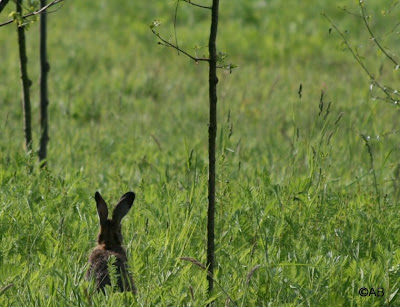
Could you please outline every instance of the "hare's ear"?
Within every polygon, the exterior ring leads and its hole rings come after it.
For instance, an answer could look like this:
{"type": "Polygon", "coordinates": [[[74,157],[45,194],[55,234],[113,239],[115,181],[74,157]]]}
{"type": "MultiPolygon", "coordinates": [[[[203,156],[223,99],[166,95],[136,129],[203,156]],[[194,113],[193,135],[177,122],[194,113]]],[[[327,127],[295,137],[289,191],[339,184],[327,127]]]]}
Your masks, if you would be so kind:
{"type": "Polygon", "coordinates": [[[96,202],[98,215],[100,220],[100,224],[102,225],[107,220],[108,216],[108,211],[106,203],[98,191],[95,194],[95,198],[96,202]]]}
{"type": "Polygon", "coordinates": [[[124,216],[127,214],[132,206],[133,202],[135,198],[135,193],[133,192],[128,192],[122,196],[115,208],[113,214],[113,221],[119,224],[124,216]]]}

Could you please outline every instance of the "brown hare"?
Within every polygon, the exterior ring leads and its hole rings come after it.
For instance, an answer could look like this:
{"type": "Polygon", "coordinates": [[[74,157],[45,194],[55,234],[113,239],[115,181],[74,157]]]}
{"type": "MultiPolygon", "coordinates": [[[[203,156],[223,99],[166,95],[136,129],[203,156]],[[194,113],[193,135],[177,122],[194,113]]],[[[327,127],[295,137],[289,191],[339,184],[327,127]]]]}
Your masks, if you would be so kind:
{"type": "Polygon", "coordinates": [[[97,211],[100,221],[100,230],[97,241],[99,245],[91,252],[89,259],[90,266],[86,275],[87,279],[95,278],[96,286],[97,290],[101,290],[104,292],[105,285],[111,285],[111,282],[107,264],[109,260],[110,256],[115,256],[115,263],[118,288],[122,291],[131,291],[136,294],[136,289],[132,278],[128,270],[126,252],[122,245],[121,220],[129,211],[135,198],[135,192],[129,192],[123,195],[116,206],[112,215],[112,219],[108,219],[108,211],[106,203],[99,192],[95,192],[95,198],[97,207],[97,211]]]}

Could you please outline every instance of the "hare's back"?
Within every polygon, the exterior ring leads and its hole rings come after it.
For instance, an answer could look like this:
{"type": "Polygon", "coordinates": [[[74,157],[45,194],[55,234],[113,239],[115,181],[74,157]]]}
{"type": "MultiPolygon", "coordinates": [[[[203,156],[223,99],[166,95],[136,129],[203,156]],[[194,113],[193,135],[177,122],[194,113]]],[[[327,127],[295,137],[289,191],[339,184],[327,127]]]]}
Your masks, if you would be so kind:
{"type": "Polygon", "coordinates": [[[110,257],[114,256],[116,260],[114,264],[118,266],[122,265],[127,261],[125,253],[123,250],[119,252],[108,250],[107,250],[100,248],[96,248],[91,254],[89,258],[89,261],[91,265],[99,268],[103,268],[103,267],[107,268],[107,264],[110,258],[110,257]]]}

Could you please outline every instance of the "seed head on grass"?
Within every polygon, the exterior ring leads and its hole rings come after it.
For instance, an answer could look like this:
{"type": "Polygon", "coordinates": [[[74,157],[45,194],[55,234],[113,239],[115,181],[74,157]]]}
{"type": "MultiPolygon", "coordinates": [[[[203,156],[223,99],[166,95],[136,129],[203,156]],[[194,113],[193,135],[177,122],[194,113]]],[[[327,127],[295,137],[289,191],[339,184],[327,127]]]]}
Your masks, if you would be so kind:
{"type": "Polygon", "coordinates": [[[0,289],[0,295],[4,293],[6,291],[13,286],[13,283],[9,284],[0,289]]]}
{"type": "Polygon", "coordinates": [[[249,284],[250,279],[251,279],[255,272],[256,271],[262,266],[260,265],[255,265],[249,272],[247,275],[246,282],[246,284],[249,284]]]}
{"type": "Polygon", "coordinates": [[[194,299],[195,301],[193,288],[190,284],[189,288],[192,300],[194,301],[194,299]]]}
{"type": "Polygon", "coordinates": [[[195,259],[191,257],[180,257],[180,260],[191,262],[193,264],[199,267],[204,270],[207,270],[206,265],[205,267],[202,263],[195,259]]]}
{"type": "Polygon", "coordinates": [[[335,122],[335,125],[337,125],[342,117],[344,113],[345,112],[341,112],[338,116],[335,122]]]}
{"type": "Polygon", "coordinates": [[[319,104],[319,111],[318,116],[320,116],[323,111],[324,101],[323,103],[323,99],[324,93],[322,89],[321,92],[319,104]]]}

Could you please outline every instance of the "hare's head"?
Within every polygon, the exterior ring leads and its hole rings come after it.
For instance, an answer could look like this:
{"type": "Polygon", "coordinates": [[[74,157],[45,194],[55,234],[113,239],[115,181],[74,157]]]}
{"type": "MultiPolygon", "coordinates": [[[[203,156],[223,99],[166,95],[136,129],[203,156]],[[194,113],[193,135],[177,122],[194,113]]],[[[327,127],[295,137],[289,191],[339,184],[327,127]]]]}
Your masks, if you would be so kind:
{"type": "Polygon", "coordinates": [[[102,197],[99,192],[95,192],[95,197],[97,208],[98,215],[100,220],[100,232],[98,236],[98,244],[106,249],[111,249],[116,248],[122,245],[121,221],[123,217],[127,214],[132,206],[135,196],[135,192],[129,192],[123,195],[116,206],[114,210],[112,215],[112,219],[108,219],[108,211],[106,203],[102,197]]]}

